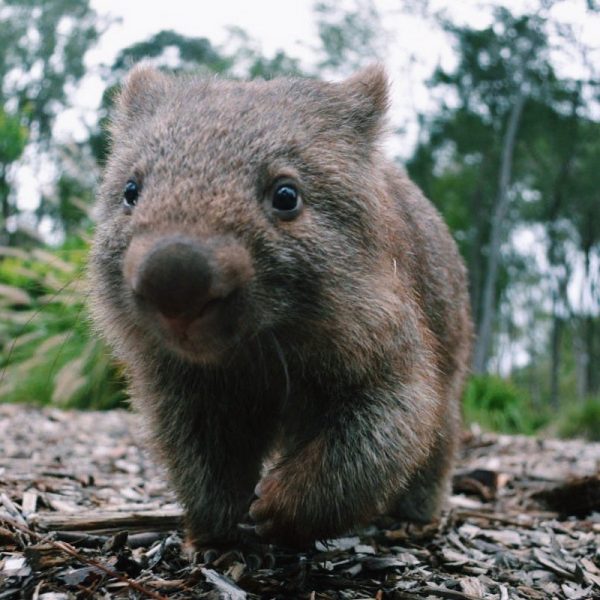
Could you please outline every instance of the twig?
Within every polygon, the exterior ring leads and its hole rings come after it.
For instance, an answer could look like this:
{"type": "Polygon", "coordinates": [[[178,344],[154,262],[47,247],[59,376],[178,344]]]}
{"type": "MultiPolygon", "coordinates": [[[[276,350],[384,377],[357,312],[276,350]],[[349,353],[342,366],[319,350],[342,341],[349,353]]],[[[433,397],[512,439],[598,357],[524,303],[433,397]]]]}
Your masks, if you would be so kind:
{"type": "Polygon", "coordinates": [[[527,529],[532,529],[537,527],[536,523],[531,521],[527,522],[520,521],[495,514],[469,510],[454,511],[455,516],[462,518],[471,518],[484,519],[489,521],[493,521],[507,525],[510,525],[520,527],[527,529]]]}

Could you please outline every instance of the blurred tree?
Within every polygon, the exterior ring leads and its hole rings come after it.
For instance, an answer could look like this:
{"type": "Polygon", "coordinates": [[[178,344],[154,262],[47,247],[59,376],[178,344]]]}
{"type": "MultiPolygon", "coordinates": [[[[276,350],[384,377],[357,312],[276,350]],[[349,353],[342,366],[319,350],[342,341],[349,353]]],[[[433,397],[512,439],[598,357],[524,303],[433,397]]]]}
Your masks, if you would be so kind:
{"type": "Polygon", "coordinates": [[[545,224],[547,235],[547,256],[552,307],[551,356],[551,400],[555,407],[558,403],[561,353],[565,350],[562,338],[568,327],[575,328],[571,352],[579,350],[584,364],[580,374],[579,396],[584,397],[600,392],[600,379],[596,366],[600,360],[600,332],[597,327],[600,290],[597,286],[597,275],[592,266],[600,248],[600,198],[597,166],[600,159],[600,124],[583,115],[581,109],[584,102],[580,82],[566,82],[552,107],[538,108],[535,118],[528,118],[526,128],[534,134],[528,136],[519,163],[530,186],[538,192],[537,201],[530,202],[525,206],[524,217],[535,219],[545,224]],[[568,290],[573,287],[575,275],[579,280],[579,296],[574,301],[569,298],[568,290]],[[578,256],[584,260],[578,263],[578,256]]]}
{"type": "Polygon", "coordinates": [[[324,0],[315,3],[314,7],[317,23],[320,45],[318,52],[321,58],[317,66],[318,73],[322,76],[332,74],[346,76],[369,63],[382,60],[384,55],[385,34],[382,26],[380,14],[373,0],[354,0],[350,3],[342,3],[331,0],[324,0]]]}
{"type": "MultiPolygon", "coordinates": [[[[0,0],[0,108],[19,119],[20,125],[28,131],[28,143],[36,145],[39,151],[47,153],[53,150],[49,142],[52,132],[52,126],[57,115],[70,105],[70,97],[75,85],[85,73],[84,56],[88,48],[96,42],[100,33],[101,25],[96,13],[90,8],[88,0],[0,0]]],[[[15,209],[11,202],[11,195],[6,192],[6,165],[2,170],[4,190],[1,197],[4,220],[0,234],[3,243],[11,243],[13,236],[6,228],[6,220],[15,209]]]]}
{"type": "Polygon", "coordinates": [[[221,50],[229,57],[230,64],[227,76],[239,76],[246,79],[253,79],[257,78],[270,79],[280,76],[305,76],[298,59],[290,56],[281,50],[277,50],[273,57],[265,56],[258,42],[249,36],[247,32],[240,28],[234,26],[229,28],[229,39],[221,50]]]}
{"type": "Polygon", "coordinates": [[[218,73],[227,71],[231,66],[232,62],[230,58],[224,56],[205,38],[188,37],[171,30],[163,30],[144,41],[133,44],[120,51],[111,68],[110,79],[119,79],[137,62],[144,60],[152,60],[158,64],[176,71],[192,71],[205,70],[218,73]]]}
{"type": "Polygon", "coordinates": [[[11,190],[8,181],[8,170],[11,164],[20,157],[25,147],[27,139],[27,128],[21,123],[21,119],[17,116],[7,114],[0,105],[0,199],[2,219],[2,227],[0,230],[0,246],[8,243],[7,231],[5,227],[10,215],[10,198],[11,190]]]}
{"type": "Polygon", "coordinates": [[[483,29],[472,29],[444,21],[443,26],[456,40],[458,63],[452,71],[437,69],[429,85],[443,89],[446,98],[439,115],[423,123],[426,133],[408,166],[410,172],[438,204],[455,229],[471,273],[471,300],[478,333],[473,366],[476,373],[485,372],[490,352],[496,306],[506,280],[502,272],[506,266],[502,253],[502,244],[507,241],[517,215],[511,210],[517,191],[514,182],[514,157],[521,134],[522,116],[527,104],[535,100],[545,103],[549,88],[556,80],[549,58],[549,50],[542,17],[538,15],[515,16],[505,8],[495,8],[493,24],[483,29]]]}

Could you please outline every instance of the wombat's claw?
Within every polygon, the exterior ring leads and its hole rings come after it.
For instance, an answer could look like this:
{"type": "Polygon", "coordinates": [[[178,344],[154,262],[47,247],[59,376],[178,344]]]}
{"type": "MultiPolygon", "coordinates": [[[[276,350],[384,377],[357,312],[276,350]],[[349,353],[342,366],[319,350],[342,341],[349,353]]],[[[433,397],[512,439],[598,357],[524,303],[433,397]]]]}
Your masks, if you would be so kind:
{"type": "Polygon", "coordinates": [[[243,553],[245,563],[249,570],[268,569],[272,569],[275,565],[276,561],[274,553],[266,549],[269,547],[263,545],[243,553]]]}
{"type": "Polygon", "coordinates": [[[204,550],[200,553],[204,564],[213,563],[220,555],[219,551],[213,548],[208,549],[204,550]]]}
{"type": "Polygon", "coordinates": [[[272,537],[271,534],[273,530],[273,520],[266,520],[261,522],[256,522],[255,524],[243,523],[238,523],[238,529],[244,534],[244,539],[250,542],[261,542],[272,537]]]}
{"type": "Polygon", "coordinates": [[[257,536],[262,539],[272,539],[274,534],[274,523],[271,519],[263,522],[259,523],[255,526],[255,531],[257,536]]]}
{"type": "Polygon", "coordinates": [[[245,523],[238,523],[237,527],[241,534],[243,540],[247,540],[256,542],[260,539],[256,530],[257,526],[258,525],[254,524],[243,522],[245,523]]]}

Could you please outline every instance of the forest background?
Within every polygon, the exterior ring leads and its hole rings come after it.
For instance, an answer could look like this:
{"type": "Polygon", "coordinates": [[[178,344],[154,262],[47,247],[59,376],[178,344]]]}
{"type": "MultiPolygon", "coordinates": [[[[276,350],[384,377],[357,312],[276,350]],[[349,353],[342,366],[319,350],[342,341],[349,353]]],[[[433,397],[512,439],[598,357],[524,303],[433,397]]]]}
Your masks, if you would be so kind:
{"type": "MultiPolygon", "coordinates": [[[[92,198],[107,152],[106,122],[113,98],[129,66],[144,58],[169,71],[247,78],[289,75],[339,79],[376,60],[387,64],[391,80],[409,85],[408,74],[426,69],[427,100],[411,95],[413,108],[400,117],[392,110],[388,152],[404,167],[443,214],[469,268],[471,305],[478,332],[471,378],[464,396],[465,419],[492,430],[600,438],[600,8],[594,0],[535,0],[531,2],[470,2],[476,22],[450,10],[451,3],[422,0],[353,0],[310,3],[319,43],[301,56],[287,50],[263,51],[261,43],[232,23],[223,42],[164,29],[119,50],[111,64],[102,65],[94,74],[105,90],[93,119],[79,119],[76,136],[57,135],[57,129],[77,107],[77,90],[85,84],[90,68],[85,58],[116,25],[113,16],[96,12],[87,0],[0,0],[0,401],[29,402],[79,408],[110,408],[126,403],[121,366],[111,360],[106,347],[92,334],[86,310],[85,260],[93,230],[92,198]],[[399,60],[392,57],[396,40],[409,22],[431,32],[399,60]],[[449,50],[432,65],[432,40],[443,38],[449,50]],[[576,11],[579,22],[564,17],[576,11]]],[[[293,22],[273,24],[293,31],[293,22]]]]}

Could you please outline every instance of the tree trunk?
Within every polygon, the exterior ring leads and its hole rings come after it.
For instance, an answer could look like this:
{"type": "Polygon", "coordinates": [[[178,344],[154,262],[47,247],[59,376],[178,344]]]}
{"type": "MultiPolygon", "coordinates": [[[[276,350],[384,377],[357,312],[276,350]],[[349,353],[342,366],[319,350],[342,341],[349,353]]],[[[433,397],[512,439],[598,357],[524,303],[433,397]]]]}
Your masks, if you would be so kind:
{"type": "Polygon", "coordinates": [[[598,317],[589,314],[586,319],[585,341],[587,360],[586,366],[587,370],[586,385],[586,396],[596,395],[600,390],[600,378],[598,373],[599,365],[598,360],[597,335],[597,323],[598,317]]]}
{"type": "Polygon", "coordinates": [[[482,205],[482,191],[480,185],[471,196],[470,209],[474,217],[474,224],[471,231],[472,237],[470,245],[470,250],[467,259],[467,264],[469,276],[469,292],[472,317],[475,323],[479,323],[482,267],[481,269],[482,257],[482,233],[484,226],[484,213],[479,209],[482,205]]]}
{"type": "Polygon", "coordinates": [[[563,324],[563,319],[556,313],[556,306],[554,310],[551,346],[551,374],[550,405],[553,410],[559,409],[559,376],[561,357],[561,343],[563,324]]]}
{"type": "Polygon", "coordinates": [[[486,371],[490,348],[496,300],[496,291],[501,248],[504,235],[504,226],[510,203],[509,188],[511,181],[514,150],[517,132],[520,119],[526,99],[524,93],[520,93],[516,98],[510,114],[503,143],[498,191],[491,223],[491,228],[480,317],[478,322],[477,339],[474,355],[473,368],[474,372],[480,374],[486,371]]]}
{"type": "Polygon", "coordinates": [[[9,233],[7,227],[8,219],[10,215],[9,193],[10,189],[6,180],[5,171],[5,167],[0,164],[0,211],[2,217],[0,221],[0,246],[8,246],[10,241],[9,233]]]}
{"type": "Polygon", "coordinates": [[[576,391],[578,400],[584,400],[588,394],[588,356],[585,337],[586,333],[587,316],[582,319],[578,320],[573,341],[573,351],[575,359],[576,371],[576,391]]]}

